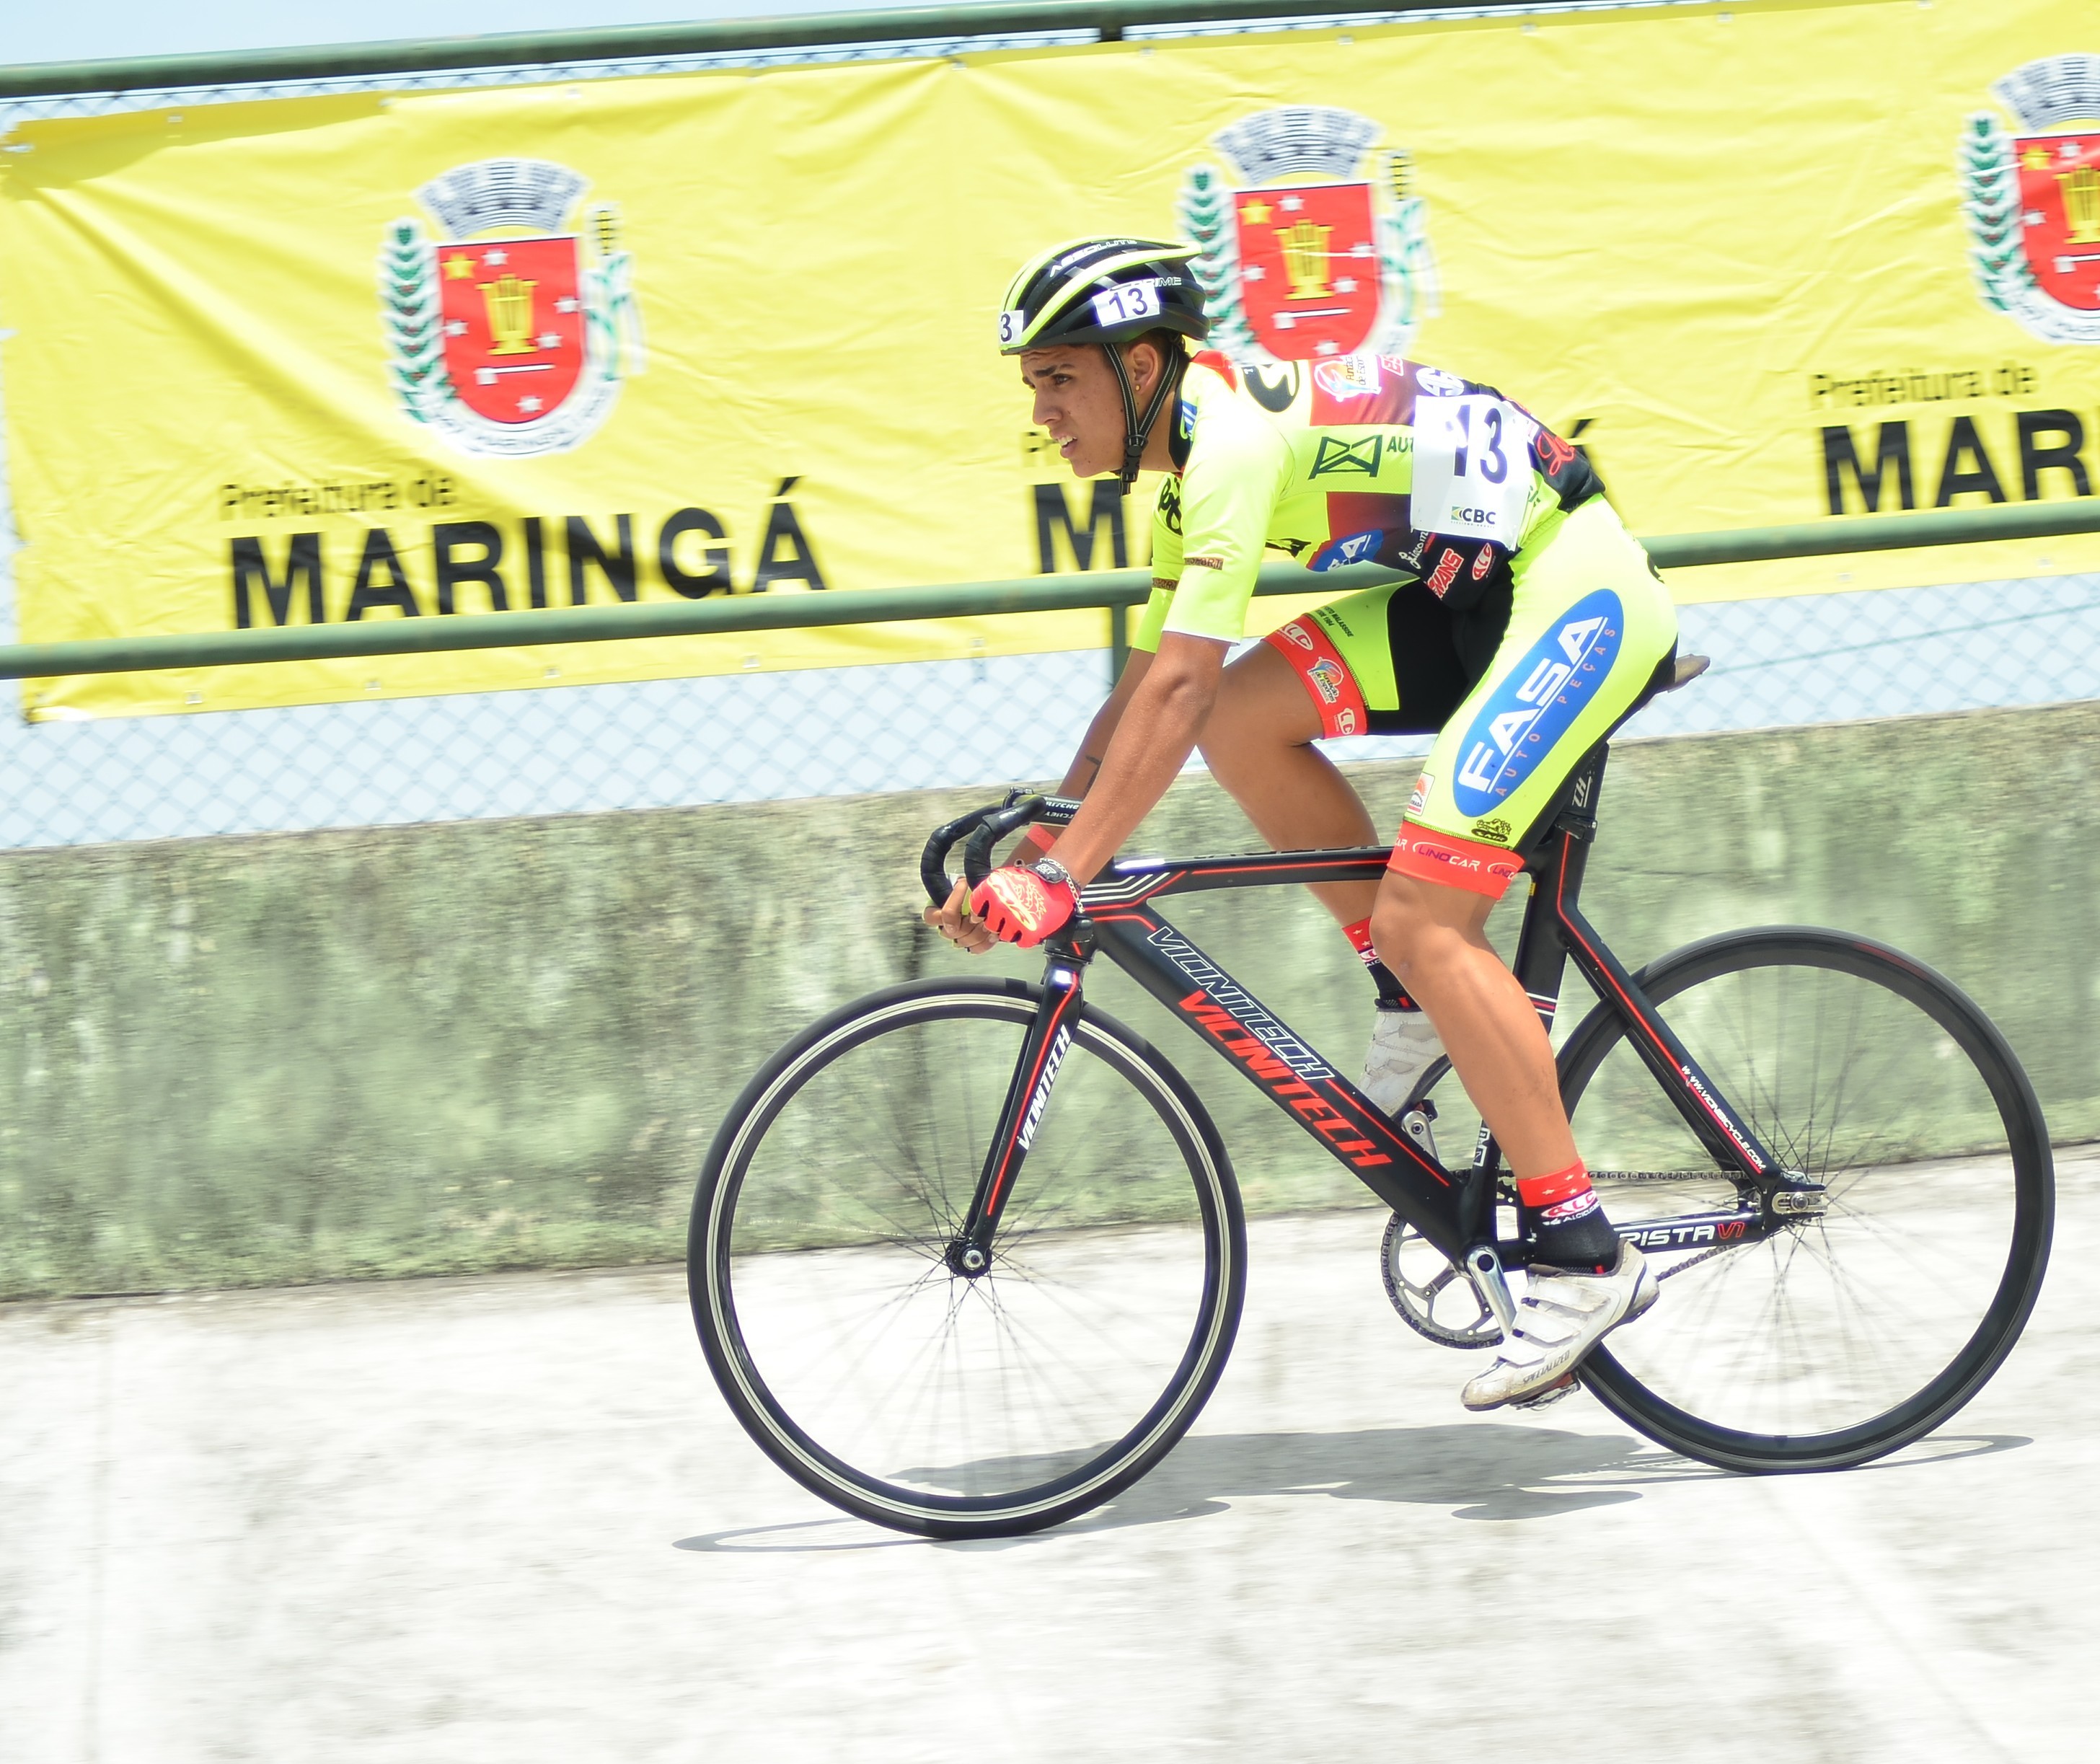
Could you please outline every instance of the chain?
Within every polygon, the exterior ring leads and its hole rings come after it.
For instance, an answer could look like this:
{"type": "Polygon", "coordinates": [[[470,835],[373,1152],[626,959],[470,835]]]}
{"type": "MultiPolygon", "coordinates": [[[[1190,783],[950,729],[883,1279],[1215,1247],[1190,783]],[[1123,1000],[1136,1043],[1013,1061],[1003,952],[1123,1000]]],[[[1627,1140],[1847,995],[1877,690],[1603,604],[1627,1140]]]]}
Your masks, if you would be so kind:
{"type": "Polygon", "coordinates": [[[1728,1252],[1749,1246],[1747,1243],[1733,1243],[1717,1246],[1692,1257],[1672,1268],[1657,1274],[1658,1282],[1672,1278],[1696,1266],[1728,1252]]]}
{"type": "Polygon", "coordinates": [[[1590,1176],[1593,1185],[1646,1183],[1682,1184],[1733,1179],[1726,1177],[1725,1173],[1717,1168],[1701,1171],[1590,1171],[1590,1176]]]}

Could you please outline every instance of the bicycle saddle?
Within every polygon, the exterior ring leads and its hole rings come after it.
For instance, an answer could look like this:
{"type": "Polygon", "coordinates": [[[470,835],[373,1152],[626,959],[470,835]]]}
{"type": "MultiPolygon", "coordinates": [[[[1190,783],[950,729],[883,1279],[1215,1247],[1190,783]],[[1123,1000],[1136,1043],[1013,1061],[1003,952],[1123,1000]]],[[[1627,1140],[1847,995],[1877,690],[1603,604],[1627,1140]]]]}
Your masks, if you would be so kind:
{"type": "Polygon", "coordinates": [[[1676,658],[1672,677],[1659,689],[1665,693],[1683,687],[1704,673],[1710,665],[1710,658],[1701,655],[1680,655],[1676,658]]]}

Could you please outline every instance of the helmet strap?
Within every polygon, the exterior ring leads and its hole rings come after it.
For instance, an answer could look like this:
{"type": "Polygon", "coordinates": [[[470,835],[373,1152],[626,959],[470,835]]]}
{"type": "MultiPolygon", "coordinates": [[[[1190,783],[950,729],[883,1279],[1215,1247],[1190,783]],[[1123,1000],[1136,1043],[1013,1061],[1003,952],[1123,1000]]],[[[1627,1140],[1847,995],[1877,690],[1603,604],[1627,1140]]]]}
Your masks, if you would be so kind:
{"type": "MultiPolygon", "coordinates": [[[[1149,436],[1168,400],[1180,384],[1181,374],[1175,361],[1162,361],[1161,374],[1141,414],[1137,408],[1135,391],[1126,366],[1122,346],[1110,344],[1104,346],[1120,393],[1126,423],[1126,448],[1119,476],[1123,492],[1127,495],[1136,482],[1149,436]]],[[[1177,361],[1185,365],[1186,355],[1177,352],[1177,361]]]]}

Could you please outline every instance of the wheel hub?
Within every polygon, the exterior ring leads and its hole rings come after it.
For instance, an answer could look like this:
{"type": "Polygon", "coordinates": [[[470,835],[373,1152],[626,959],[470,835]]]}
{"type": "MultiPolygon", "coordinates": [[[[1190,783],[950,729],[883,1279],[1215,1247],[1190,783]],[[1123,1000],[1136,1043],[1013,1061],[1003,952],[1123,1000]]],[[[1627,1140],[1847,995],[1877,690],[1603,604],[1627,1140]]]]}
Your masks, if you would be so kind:
{"type": "Polygon", "coordinates": [[[1829,1202],[1828,1192],[1822,1185],[1801,1182],[1774,1190],[1770,1197],[1770,1211],[1781,1220],[1795,1220],[1819,1216],[1827,1211],[1829,1202]]]}

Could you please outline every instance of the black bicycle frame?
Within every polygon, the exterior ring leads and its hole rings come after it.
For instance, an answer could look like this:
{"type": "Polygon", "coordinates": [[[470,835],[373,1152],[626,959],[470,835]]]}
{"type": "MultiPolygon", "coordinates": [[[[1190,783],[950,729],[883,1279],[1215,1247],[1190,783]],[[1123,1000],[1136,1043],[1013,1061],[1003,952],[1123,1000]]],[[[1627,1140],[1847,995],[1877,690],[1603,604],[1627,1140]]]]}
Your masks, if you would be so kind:
{"type": "MultiPolygon", "coordinates": [[[[949,1253],[955,1272],[973,1276],[989,1265],[990,1244],[1050,1098],[1083,999],[1083,972],[1096,953],[1106,955],[1229,1061],[1317,1144],[1449,1259],[1480,1274],[1527,1258],[1528,1240],[1495,1238],[1499,1150],[1484,1128],[1470,1170],[1453,1172],[1432,1161],[1365,1096],[1154,909],[1166,896],[1208,890],[1379,879],[1388,865],[1386,848],[1176,859],[1118,860],[1083,893],[1083,916],[1048,943],[1043,999],[1017,1065],[969,1213],[949,1253]]],[[[1572,958],[1715,1163],[1737,1186],[1740,1203],[1734,1209],[1619,1225],[1619,1234],[1647,1249],[1688,1249],[1757,1240],[1797,1221],[1780,1197],[1820,1190],[1783,1169],[1707,1077],[1579,911],[1578,902],[1608,748],[1600,744],[1575,772],[1566,804],[1525,868],[1533,882],[1512,968],[1550,1030],[1568,960],[1572,958]]],[[[946,853],[970,831],[972,870],[981,869],[993,840],[1028,822],[1069,822],[1077,803],[1031,797],[999,814],[985,810],[939,830],[927,849],[927,886],[944,900],[946,853]]]]}

